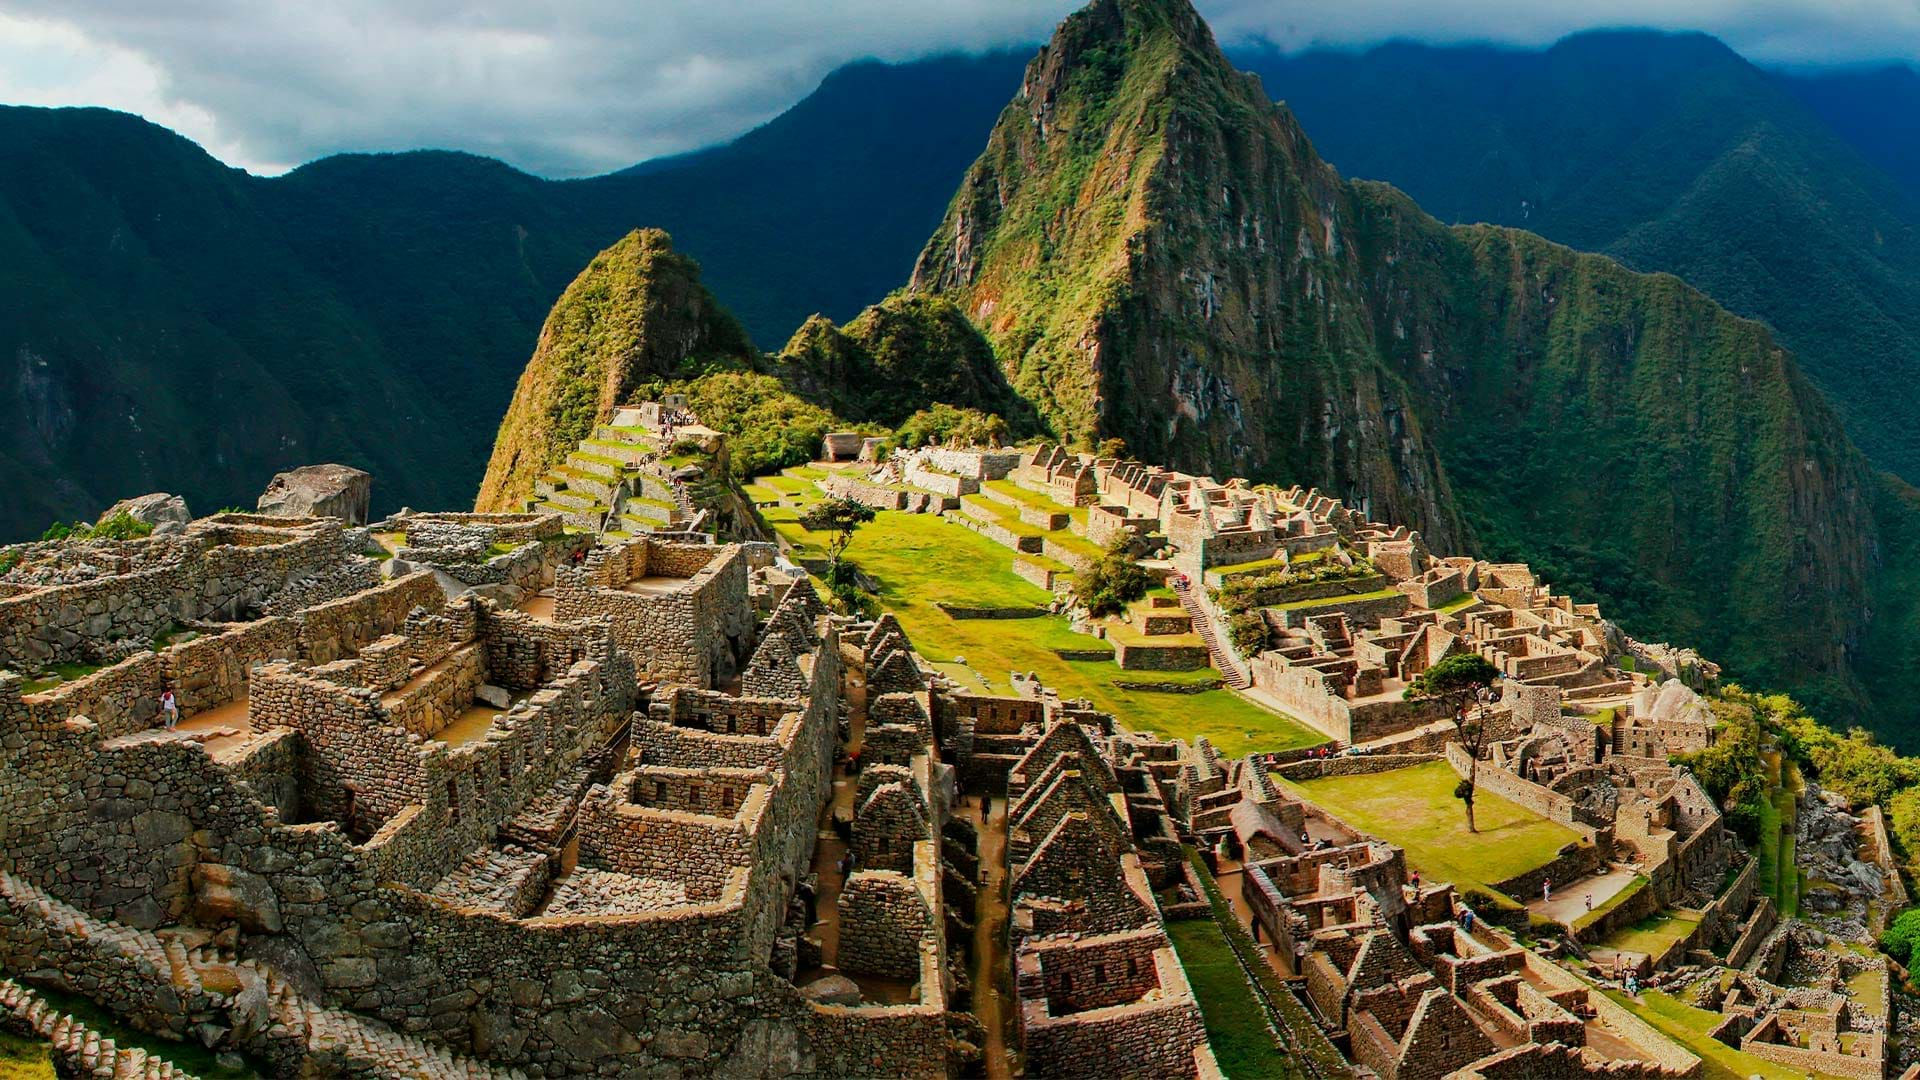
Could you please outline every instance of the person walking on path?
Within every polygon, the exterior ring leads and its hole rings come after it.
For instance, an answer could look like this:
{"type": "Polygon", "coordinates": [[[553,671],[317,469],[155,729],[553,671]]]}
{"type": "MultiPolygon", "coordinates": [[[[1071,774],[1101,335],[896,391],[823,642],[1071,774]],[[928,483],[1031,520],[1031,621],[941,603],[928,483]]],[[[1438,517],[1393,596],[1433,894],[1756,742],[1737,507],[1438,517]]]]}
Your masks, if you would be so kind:
{"type": "Polygon", "coordinates": [[[1467,934],[1471,935],[1473,931],[1473,926],[1475,917],[1473,911],[1468,907],[1462,905],[1460,912],[1460,921],[1463,929],[1467,934]]]}
{"type": "Polygon", "coordinates": [[[165,690],[160,697],[160,705],[165,729],[170,731],[175,730],[179,718],[177,701],[174,693],[170,688],[165,690]]]}
{"type": "Polygon", "coordinates": [[[1551,878],[1543,879],[1542,886],[1542,892],[1543,902],[1550,902],[1551,898],[1551,878]]]}

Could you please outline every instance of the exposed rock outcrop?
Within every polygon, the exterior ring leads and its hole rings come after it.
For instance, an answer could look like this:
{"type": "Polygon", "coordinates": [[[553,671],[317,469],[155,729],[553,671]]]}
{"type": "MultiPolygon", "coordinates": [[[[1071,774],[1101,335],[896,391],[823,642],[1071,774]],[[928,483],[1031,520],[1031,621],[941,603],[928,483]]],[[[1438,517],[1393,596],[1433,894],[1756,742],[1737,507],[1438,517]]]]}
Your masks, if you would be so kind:
{"type": "Polygon", "coordinates": [[[137,521],[156,526],[171,524],[184,526],[192,522],[192,515],[185,500],[181,496],[160,492],[155,492],[115,503],[99,516],[101,521],[123,513],[137,521]]]}
{"type": "Polygon", "coordinates": [[[340,464],[321,464],[305,466],[276,475],[258,500],[257,506],[259,513],[282,517],[337,517],[351,525],[363,525],[368,521],[372,478],[368,472],[340,464]]]}

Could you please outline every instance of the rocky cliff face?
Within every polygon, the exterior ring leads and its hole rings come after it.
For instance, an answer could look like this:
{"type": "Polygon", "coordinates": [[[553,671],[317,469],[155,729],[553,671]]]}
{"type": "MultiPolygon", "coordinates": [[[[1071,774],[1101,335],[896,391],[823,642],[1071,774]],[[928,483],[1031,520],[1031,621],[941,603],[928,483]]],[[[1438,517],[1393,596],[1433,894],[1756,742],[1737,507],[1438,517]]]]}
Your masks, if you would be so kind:
{"type": "Polygon", "coordinates": [[[1351,240],[1351,193],[1282,109],[1275,109],[1254,81],[1229,67],[1191,6],[1157,0],[1100,0],[1067,20],[1035,61],[914,270],[913,288],[951,296],[991,338],[1012,381],[1064,438],[1119,436],[1142,458],[1200,472],[1309,478],[1381,515],[1419,523],[1438,544],[1462,540],[1443,473],[1402,382],[1379,362],[1372,341],[1359,255],[1351,240]]]}
{"type": "Polygon", "coordinates": [[[1312,483],[1425,532],[1435,546],[1528,560],[1564,590],[1605,600],[1637,636],[1685,639],[1761,685],[1787,685],[1831,706],[1868,700],[1852,661],[1863,640],[1884,657],[1887,621],[1875,626],[1869,578],[1879,570],[1878,482],[1790,357],[1760,324],[1736,318],[1671,276],[1639,274],[1513,230],[1443,227],[1390,187],[1345,182],[1320,160],[1292,117],[1228,64],[1186,0],[1099,0],[1067,20],[1036,59],[914,270],[914,289],[950,297],[986,332],[1012,382],[1065,438],[1120,435],[1140,457],[1216,474],[1312,483]]]}
{"type": "Polygon", "coordinates": [[[475,507],[482,511],[518,509],[532,492],[534,481],[632,397],[641,382],[691,377],[707,367],[750,366],[756,357],[744,331],[700,283],[698,265],[674,251],[668,234],[652,229],[635,231],[595,257],[559,298],[544,324],[534,353],[520,379],[500,429],[475,507]]]}

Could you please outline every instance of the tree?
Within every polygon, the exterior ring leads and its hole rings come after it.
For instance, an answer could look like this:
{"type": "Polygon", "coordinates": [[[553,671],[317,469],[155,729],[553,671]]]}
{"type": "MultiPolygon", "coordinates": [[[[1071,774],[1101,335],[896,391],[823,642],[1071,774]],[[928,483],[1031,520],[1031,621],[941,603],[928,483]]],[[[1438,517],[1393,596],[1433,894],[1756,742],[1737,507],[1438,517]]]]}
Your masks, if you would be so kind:
{"type": "Polygon", "coordinates": [[[1098,562],[1075,576],[1072,589],[1074,600],[1095,617],[1117,615],[1125,612],[1129,605],[1143,597],[1152,583],[1151,575],[1127,554],[1128,548],[1123,535],[1098,562]]]}
{"type": "Polygon", "coordinates": [[[876,513],[874,508],[847,498],[832,497],[813,504],[798,516],[798,523],[809,532],[829,532],[833,534],[827,545],[830,560],[828,578],[831,583],[839,583],[841,556],[849,545],[856,530],[862,525],[875,519],[876,513]]]}
{"type": "Polygon", "coordinates": [[[1460,653],[1444,658],[1411,680],[1404,693],[1405,701],[1444,703],[1455,728],[1456,739],[1468,753],[1470,760],[1468,775],[1456,786],[1455,796],[1463,801],[1469,832],[1477,832],[1474,817],[1474,799],[1477,783],[1477,768],[1488,734],[1486,711],[1492,700],[1492,686],[1500,677],[1499,669],[1477,653],[1460,653]]]}

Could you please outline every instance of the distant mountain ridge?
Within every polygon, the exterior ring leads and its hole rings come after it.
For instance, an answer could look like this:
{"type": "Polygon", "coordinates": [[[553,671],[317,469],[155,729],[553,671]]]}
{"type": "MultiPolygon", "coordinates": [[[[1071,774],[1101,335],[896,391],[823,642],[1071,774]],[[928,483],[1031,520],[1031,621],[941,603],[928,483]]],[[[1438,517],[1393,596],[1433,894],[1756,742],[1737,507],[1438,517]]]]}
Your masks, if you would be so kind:
{"type": "Polygon", "coordinates": [[[1393,44],[1362,52],[1240,52],[1235,58],[1300,117],[1323,154],[1349,175],[1383,180],[1402,188],[1443,221],[1518,226],[1582,250],[1607,253],[1636,269],[1672,271],[1735,312],[1769,322],[1839,409],[1854,440],[1881,466],[1920,480],[1920,440],[1912,436],[1913,407],[1906,390],[1920,373],[1920,171],[1890,172],[1911,166],[1917,120],[1898,115],[1897,101],[1872,112],[1860,107],[1902,87],[1920,88],[1914,73],[1787,75],[1765,72],[1706,35],[1613,31],[1574,35],[1542,51],[1393,44]]]}
{"type": "Polygon", "coordinates": [[[909,65],[849,64],[782,117],[728,145],[589,180],[544,181],[487,158],[449,152],[334,156],[267,180],[222,165],[187,140],[137,118],[104,110],[0,107],[0,324],[0,485],[17,494],[0,506],[0,539],[33,536],[54,519],[93,515],[118,498],[162,487],[180,490],[197,509],[248,503],[275,471],[316,460],[338,460],[373,470],[377,508],[470,502],[511,390],[555,298],[592,255],[639,226],[668,227],[697,256],[752,336],[774,348],[814,312],[846,320],[899,284],[1024,63],[1024,54],[936,58],[909,65]]]}

